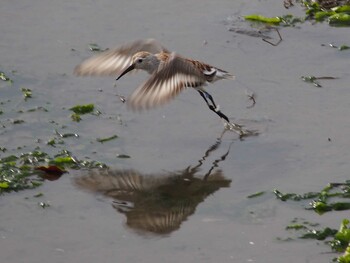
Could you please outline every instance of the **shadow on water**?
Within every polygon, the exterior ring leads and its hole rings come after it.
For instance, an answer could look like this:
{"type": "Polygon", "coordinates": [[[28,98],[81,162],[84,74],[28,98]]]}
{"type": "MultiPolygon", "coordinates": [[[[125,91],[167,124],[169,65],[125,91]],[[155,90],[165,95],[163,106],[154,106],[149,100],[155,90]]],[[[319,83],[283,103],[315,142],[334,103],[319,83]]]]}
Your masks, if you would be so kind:
{"type": "Polygon", "coordinates": [[[112,206],[117,211],[125,215],[127,219],[126,225],[142,235],[150,234],[165,235],[179,229],[182,222],[195,212],[197,206],[206,199],[206,197],[224,187],[226,188],[230,187],[231,180],[224,177],[222,170],[219,167],[220,162],[224,161],[229,153],[233,140],[229,145],[227,151],[208,166],[210,167],[206,173],[200,173],[201,166],[205,163],[207,158],[217,150],[221,144],[221,136],[214,144],[210,146],[196,164],[179,171],[155,174],[147,174],[131,169],[127,170],[109,169],[88,171],[85,175],[76,178],[75,183],[81,188],[113,198],[112,206]]]}

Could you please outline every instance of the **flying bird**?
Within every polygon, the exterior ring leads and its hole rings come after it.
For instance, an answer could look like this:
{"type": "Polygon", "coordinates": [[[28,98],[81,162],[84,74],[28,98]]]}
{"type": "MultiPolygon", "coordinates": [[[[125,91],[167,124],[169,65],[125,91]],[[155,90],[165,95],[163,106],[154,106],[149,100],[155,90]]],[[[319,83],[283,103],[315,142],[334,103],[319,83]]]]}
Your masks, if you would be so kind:
{"type": "Polygon", "coordinates": [[[205,101],[209,108],[228,123],[229,123],[228,117],[220,111],[213,98],[203,87],[208,83],[212,83],[221,79],[234,79],[235,77],[229,72],[199,61],[183,57],[175,53],[168,50],[157,41],[153,39],[147,39],[143,40],[138,40],[124,45],[118,48],[105,51],[84,61],[74,69],[74,73],[79,76],[118,76],[116,80],[118,80],[127,73],[133,70],[144,70],[150,74],[149,79],[136,89],[127,100],[128,106],[134,110],[139,110],[150,109],[168,102],[173,99],[183,90],[188,87],[196,89],[205,101]]]}

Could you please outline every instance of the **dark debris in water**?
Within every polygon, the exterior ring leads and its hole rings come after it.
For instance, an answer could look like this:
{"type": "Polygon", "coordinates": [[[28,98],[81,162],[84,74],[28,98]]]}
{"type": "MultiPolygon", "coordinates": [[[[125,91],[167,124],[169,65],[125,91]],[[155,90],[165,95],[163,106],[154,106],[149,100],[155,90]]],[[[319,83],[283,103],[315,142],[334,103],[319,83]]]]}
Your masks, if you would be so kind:
{"type": "Polygon", "coordinates": [[[44,209],[50,207],[50,204],[47,202],[39,202],[38,205],[42,208],[44,209]]]}
{"type": "Polygon", "coordinates": [[[252,194],[248,196],[246,197],[249,198],[249,199],[259,197],[265,194],[267,192],[263,191],[259,191],[261,192],[257,192],[252,194]]]}
{"type": "Polygon", "coordinates": [[[59,130],[55,130],[55,134],[62,138],[74,137],[78,138],[79,136],[78,134],[74,133],[61,133],[57,131],[59,130]]]}
{"type": "Polygon", "coordinates": [[[96,52],[100,52],[108,50],[108,48],[104,49],[99,46],[99,45],[95,43],[92,43],[88,45],[90,51],[96,52]]]}
{"type": "Polygon", "coordinates": [[[51,181],[57,180],[58,179],[65,173],[67,173],[68,172],[59,167],[54,165],[50,165],[48,166],[40,166],[35,168],[35,170],[41,171],[43,172],[40,176],[45,179],[51,181]]]}
{"type": "Polygon", "coordinates": [[[124,154],[117,154],[118,155],[115,157],[123,159],[132,158],[128,155],[124,154]]]}
{"type": "Polygon", "coordinates": [[[317,81],[320,80],[332,80],[337,79],[336,77],[326,76],[319,77],[311,76],[302,76],[301,79],[305,82],[311,83],[315,86],[320,88],[321,87],[323,86],[317,81]]]}
{"type": "Polygon", "coordinates": [[[113,140],[119,137],[116,135],[114,135],[109,137],[103,138],[99,138],[95,139],[98,140],[96,141],[102,143],[113,140]]]}

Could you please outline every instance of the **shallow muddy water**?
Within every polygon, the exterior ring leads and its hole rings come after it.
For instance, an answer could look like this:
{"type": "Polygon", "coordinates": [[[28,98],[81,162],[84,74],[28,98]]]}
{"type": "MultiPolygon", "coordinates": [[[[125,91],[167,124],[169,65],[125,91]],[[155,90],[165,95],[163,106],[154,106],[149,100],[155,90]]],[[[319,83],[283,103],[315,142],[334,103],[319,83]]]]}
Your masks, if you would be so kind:
{"type": "MultiPolygon", "coordinates": [[[[112,168],[108,171],[71,171],[56,181],[44,183],[40,188],[2,195],[0,199],[0,240],[1,262],[13,263],[50,262],[252,262],[327,262],[335,256],[325,244],[312,240],[278,241],[278,238],[295,237],[295,232],[286,232],[285,227],[296,217],[337,229],[343,217],[348,217],[348,212],[327,213],[321,216],[306,210],[298,203],[278,201],[271,191],[276,188],[282,191],[301,193],[320,190],[330,182],[343,182],[349,178],[350,133],[349,66],[350,52],[329,48],[328,43],[350,45],[349,28],[331,28],[326,24],[303,23],[295,27],[281,28],[282,42],[276,47],[248,34],[233,32],[230,28],[252,30],[249,24],[241,21],[240,16],[255,13],[272,16],[290,13],[302,15],[301,7],[285,10],[282,1],[201,1],[200,5],[194,1],[181,2],[171,1],[56,1],[52,2],[7,0],[1,4],[0,27],[0,70],[8,73],[15,82],[11,85],[0,83],[1,118],[0,145],[10,150],[6,154],[33,150],[37,147],[44,147],[45,151],[54,153],[58,150],[44,144],[54,135],[54,131],[77,133],[79,137],[66,139],[63,147],[79,158],[89,158],[103,162],[112,168]],[[259,129],[260,135],[240,140],[234,132],[223,132],[223,122],[212,113],[194,90],[188,89],[168,105],[144,113],[130,112],[115,94],[128,95],[147,77],[144,73],[125,76],[116,84],[114,78],[80,78],[72,74],[74,67],[93,54],[88,48],[88,43],[96,43],[103,48],[113,47],[136,39],[154,37],[168,48],[182,55],[197,59],[234,73],[236,81],[221,81],[206,87],[228,117],[250,129],[259,129]],[[84,115],[80,123],[72,122],[69,109],[75,105],[93,103],[102,115],[84,115]],[[322,89],[300,80],[307,75],[337,77],[332,80],[320,80],[322,89]],[[32,98],[24,101],[20,88],[30,88],[33,93],[32,98]],[[117,139],[101,144],[95,140],[117,134],[117,139]],[[247,199],[249,195],[261,191],[268,192],[259,198],[247,199]],[[256,94],[256,104],[250,108],[249,92],[256,94]],[[25,112],[34,107],[45,107],[48,111],[25,112]],[[43,209],[38,202],[48,202],[51,206],[43,209]],[[13,125],[14,119],[23,119],[24,123],[13,125]],[[116,158],[126,154],[131,158],[116,158]],[[42,197],[33,197],[38,193],[43,193],[42,197]]],[[[277,39],[275,31],[265,33],[273,39],[277,39]]]]}

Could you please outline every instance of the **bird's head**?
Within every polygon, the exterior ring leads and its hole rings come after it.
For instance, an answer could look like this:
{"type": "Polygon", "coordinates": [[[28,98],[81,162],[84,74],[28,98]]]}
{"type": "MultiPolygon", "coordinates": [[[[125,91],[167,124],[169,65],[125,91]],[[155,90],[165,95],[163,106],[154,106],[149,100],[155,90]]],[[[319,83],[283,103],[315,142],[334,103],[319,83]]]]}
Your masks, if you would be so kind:
{"type": "Polygon", "coordinates": [[[146,71],[151,74],[156,68],[158,66],[158,62],[156,57],[155,56],[155,55],[145,51],[141,51],[133,55],[132,60],[132,64],[124,70],[116,80],[118,80],[127,73],[135,69],[141,69],[146,71]]]}

